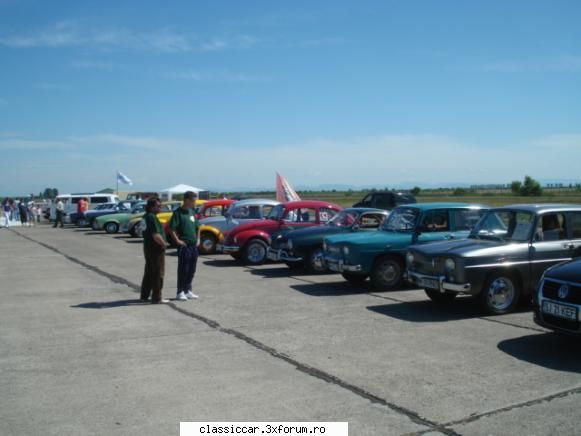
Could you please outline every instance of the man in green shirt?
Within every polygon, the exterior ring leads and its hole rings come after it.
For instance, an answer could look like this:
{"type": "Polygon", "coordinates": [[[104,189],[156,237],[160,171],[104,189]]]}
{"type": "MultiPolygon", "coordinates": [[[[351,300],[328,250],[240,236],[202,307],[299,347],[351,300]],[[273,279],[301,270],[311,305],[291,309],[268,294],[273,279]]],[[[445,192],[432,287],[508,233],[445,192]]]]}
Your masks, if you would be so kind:
{"type": "Polygon", "coordinates": [[[169,223],[170,234],[178,248],[178,262],[177,299],[184,301],[190,299],[197,299],[199,296],[192,292],[192,282],[195,274],[197,263],[200,225],[196,218],[193,210],[197,196],[193,191],[187,191],[184,195],[182,206],[174,211],[169,223]]]}
{"type": "Polygon", "coordinates": [[[166,245],[165,234],[162,226],[157,217],[157,213],[161,211],[161,204],[158,198],[154,197],[148,199],[146,206],[146,213],[143,218],[147,227],[143,233],[144,243],[143,247],[145,260],[145,268],[141,286],[141,301],[147,301],[151,294],[151,300],[152,304],[168,303],[169,300],[162,299],[161,291],[162,291],[165,268],[165,253],[166,245]]]}

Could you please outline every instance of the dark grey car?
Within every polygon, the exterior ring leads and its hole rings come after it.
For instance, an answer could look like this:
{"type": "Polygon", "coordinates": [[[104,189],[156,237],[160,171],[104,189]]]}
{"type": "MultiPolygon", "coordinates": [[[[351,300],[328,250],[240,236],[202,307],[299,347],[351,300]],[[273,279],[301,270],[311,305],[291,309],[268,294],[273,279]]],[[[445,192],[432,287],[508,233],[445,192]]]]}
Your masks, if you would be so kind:
{"type": "Polygon", "coordinates": [[[541,204],[537,205],[513,205],[490,210],[481,219],[466,240],[441,242],[423,246],[411,247],[407,254],[407,274],[410,281],[423,288],[433,301],[442,303],[451,301],[459,294],[477,295],[483,307],[488,313],[499,314],[512,312],[523,299],[529,299],[543,272],[552,265],[581,256],[581,205],[562,205],[541,204]]]}

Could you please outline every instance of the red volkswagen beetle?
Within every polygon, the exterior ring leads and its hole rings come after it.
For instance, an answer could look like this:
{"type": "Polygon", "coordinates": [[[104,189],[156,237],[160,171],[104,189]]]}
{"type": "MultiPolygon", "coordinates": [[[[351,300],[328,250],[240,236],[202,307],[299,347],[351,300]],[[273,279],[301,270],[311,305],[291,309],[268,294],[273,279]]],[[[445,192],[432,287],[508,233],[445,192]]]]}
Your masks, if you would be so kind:
{"type": "Polygon", "coordinates": [[[271,211],[266,220],[257,221],[239,225],[226,234],[222,248],[222,252],[231,254],[234,258],[239,259],[248,264],[255,265],[261,264],[265,261],[268,247],[274,234],[286,233],[294,229],[322,225],[328,221],[343,208],[335,204],[321,201],[293,201],[277,205],[271,211]]]}

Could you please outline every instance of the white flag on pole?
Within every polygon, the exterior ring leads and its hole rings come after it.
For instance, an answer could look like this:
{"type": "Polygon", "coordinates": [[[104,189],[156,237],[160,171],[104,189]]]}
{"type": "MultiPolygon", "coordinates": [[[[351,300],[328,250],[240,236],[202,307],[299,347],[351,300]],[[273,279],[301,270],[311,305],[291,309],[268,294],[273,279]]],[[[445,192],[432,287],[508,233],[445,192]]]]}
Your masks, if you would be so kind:
{"type": "Polygon", "coordinates": [[[117,181],[126,184],[131,185],[133,184],[131,179],[119,171],[117,171],[117,181]]]}

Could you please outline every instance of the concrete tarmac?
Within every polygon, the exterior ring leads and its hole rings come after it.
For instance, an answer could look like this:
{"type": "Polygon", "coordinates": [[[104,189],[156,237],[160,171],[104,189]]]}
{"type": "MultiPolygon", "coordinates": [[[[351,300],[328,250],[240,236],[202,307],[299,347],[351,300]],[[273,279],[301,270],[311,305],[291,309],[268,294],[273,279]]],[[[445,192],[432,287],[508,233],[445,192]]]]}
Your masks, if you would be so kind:
{"type": "MultiPolygon", "coordinates": [[[[144,265],[141,240],[75,228],[55,229],[45,224],[32,228],[0,229],[0,435],[179,435],[179,421],[349,421],[350,435],[452,434],[487,435],[518,435],[581,434],[576,418],[581,402],[581,348],[578,341],[549,333],[533,323],[530,308],[508,316],[484,317],[469,299],[461,298],[445,309],[431,304],[421,290],[407,289],[389,293],[373,291],[369,285],[351,285],[337,275],[305,275],[276,264],[244,268],[225,255],[201,256],[194,286],[201,299],[156,306],[139,302],[138,290],[144,265]]],[[[165,298],[175,297],[177,258],[171,249],[166,258],[165,298]]]]}

